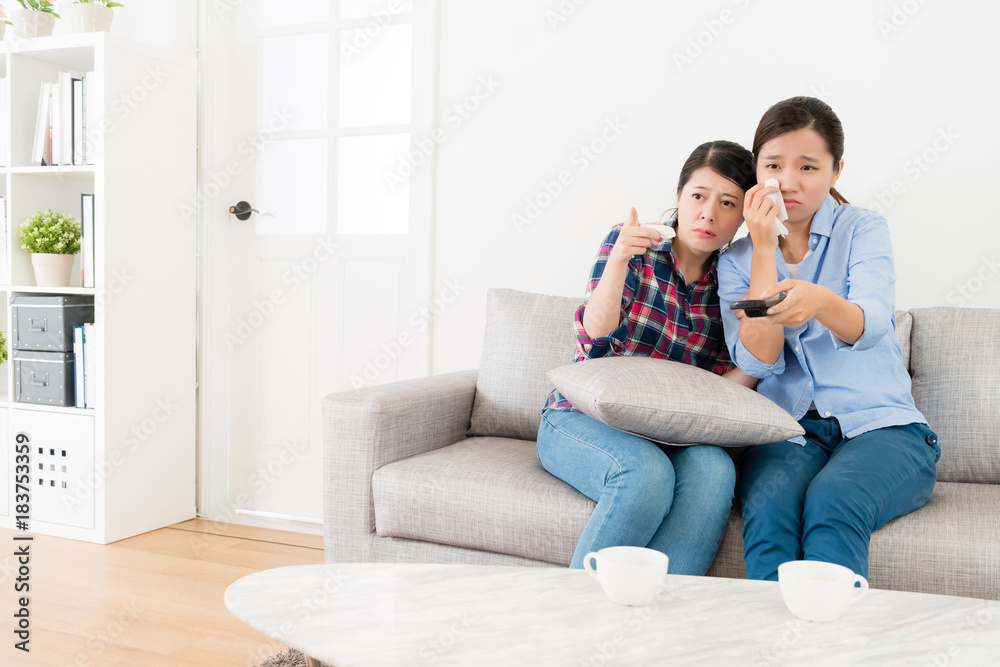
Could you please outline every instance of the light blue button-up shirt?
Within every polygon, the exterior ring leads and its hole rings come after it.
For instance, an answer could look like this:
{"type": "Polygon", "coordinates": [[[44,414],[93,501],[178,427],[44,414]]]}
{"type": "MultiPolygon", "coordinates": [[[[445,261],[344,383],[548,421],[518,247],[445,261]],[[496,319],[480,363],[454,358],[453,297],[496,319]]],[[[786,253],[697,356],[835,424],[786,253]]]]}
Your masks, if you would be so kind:
{"type": "MultiPolygon", "coordinates": [[[[915,406],[911,391],[911,379],[903,363],[901,349],[895,336],[894,301],[895,278],[890,237],[885,219],[872,211],[847,204],[839,205],[829,195],[810,223],[809,253],[801,263],[798,279],[824,286],[864,310],[864,333],[853,345],[848,345],[814,319],[797,328],[785,327],[785,344],[781,357],[773,364],[763,363],[747,350],[738,336],[739,321],[728,307],[729,302],[758,296],[748,294],[753,241],[747,236],[735,242],[718,260],[718,280],[727,345],[735,364],[747,374],[760,379],[756,390],[789,412],[797,420],[802,418],[813,403],[821,416],[837,418],[844,436],[851,438],[876,428],[927,421],[915,406]]],[[[780,249],[776,253],[778,281],[790,277],[780,249]]],[[[791,441],[806,444],[801,435],[791,441]]]]}

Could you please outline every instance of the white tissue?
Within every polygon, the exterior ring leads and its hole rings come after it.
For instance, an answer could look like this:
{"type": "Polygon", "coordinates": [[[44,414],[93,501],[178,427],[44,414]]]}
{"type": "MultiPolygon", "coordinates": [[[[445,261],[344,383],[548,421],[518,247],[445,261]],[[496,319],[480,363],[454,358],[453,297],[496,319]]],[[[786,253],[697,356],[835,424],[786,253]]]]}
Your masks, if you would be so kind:
{"type": "Polygon", "coordinates": [[[673,239],[676,235],[675,229],[669,226],[657,223],[642,223],[642,227],[653,229],[659,232],[663,240],[673,239]]]}
{"type": "MultiPolygon", "coordinates": [[[[775,219],[775,229],[777,234],[783,237],[787,236],[789,230],[782,224],[788,217],[781,193],[779,192],[768,195],[768,198],[778,206],[778,213],[775,219]]],[[[764,185],[768,187],[780,187],[777,179],[772,178],[766,180],[764,185]]]]}

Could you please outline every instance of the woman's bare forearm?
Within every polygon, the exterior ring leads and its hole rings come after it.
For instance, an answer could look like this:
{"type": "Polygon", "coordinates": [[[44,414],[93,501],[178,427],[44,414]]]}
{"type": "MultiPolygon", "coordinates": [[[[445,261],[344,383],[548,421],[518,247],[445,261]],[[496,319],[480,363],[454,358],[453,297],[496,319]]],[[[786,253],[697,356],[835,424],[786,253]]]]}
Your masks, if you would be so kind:
{"type": "Polygon", "coordinates": [[[722,375],[722,377],[751,389],[755,389],[758,379],[750,376],[737,368],[735,368],[722,375]]]}
{"type": "MultiPolygon", "coordinates": [[[[782,353],[784,342],[784,326],[761,322],[759,318],[744,317],[740,320],[739,337],[746,349],[757,359],[763,363],[770,364],[776,363],[782,353]]],[[[766,289],[777,282],[777,270],[774,253],[764,251],[758,252],[755,247],[751,262],[751,278],[746,299],[756,299],[766,289]]]]}
{"type": "Polygon", "coordinates": [[[621,305],[628,268],[627,262],[621,263],[609,257],[598,285],[591,294],[584,311],[582,322],[587,335],[592,339],[606,336],[618,329],[621,322],[621,305]]]}

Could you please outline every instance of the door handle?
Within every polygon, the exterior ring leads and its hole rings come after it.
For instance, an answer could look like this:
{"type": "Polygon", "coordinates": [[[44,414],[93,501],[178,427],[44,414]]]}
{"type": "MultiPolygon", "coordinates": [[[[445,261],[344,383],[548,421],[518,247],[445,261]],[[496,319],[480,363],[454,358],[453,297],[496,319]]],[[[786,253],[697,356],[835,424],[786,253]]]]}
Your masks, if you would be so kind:
{"type": "Polygon", "coordinates": [[[235,215],[238,220],[244,221],[250,218],[251,212],[258,213],[260,216],[260,212],[256,209],[252,208],[251,204],[245,201],[241,201],[236,204],[229,207],[229,213],[235,215]]]}

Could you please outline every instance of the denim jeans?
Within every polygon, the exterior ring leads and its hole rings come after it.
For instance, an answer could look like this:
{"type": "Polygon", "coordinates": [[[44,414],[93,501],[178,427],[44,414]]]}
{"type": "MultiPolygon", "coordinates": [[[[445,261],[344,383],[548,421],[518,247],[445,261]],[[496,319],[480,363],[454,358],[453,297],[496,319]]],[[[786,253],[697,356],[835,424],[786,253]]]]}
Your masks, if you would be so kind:
{"type": "Polygon", "coordinates": [[[597,505],[578,542],[570,567],[581,568],[586,553],[610,546],[644,546],[669,555],[669,573],[703,575],[711,565],[721,544],[731,510],[735,483],[735,467],[729,454],[715,446],[666,447],[608,426],[580,412],[559,410],[544,410],[540,426],[537,447],[539,461],[546,470],[595,501],[597,505]]]}
{"type": "Polygon", "coordinates": [[[744,448],[741,456],[738,492],[743,508],[743,536],[747,578],[777,580],[777,566],[789,560],[816,560],[840,564],[867,578],[870,533],[893,519],[924,506],[936,483],[936,462],[941,457],[936,436],[926,424],[915,423],[872,430],[850,439],[843,437],[836,418],[821,418],[816,411],[809,411],[800,422],[806,432],[807,445],[783,442],[744,448]]]}

